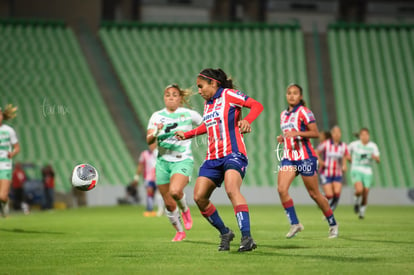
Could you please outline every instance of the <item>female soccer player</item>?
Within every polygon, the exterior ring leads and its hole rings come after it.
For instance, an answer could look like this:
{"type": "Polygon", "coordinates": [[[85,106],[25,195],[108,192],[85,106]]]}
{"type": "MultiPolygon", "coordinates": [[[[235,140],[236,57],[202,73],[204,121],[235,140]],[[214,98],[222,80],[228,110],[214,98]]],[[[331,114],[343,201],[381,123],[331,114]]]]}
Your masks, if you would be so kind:
{"type": "Polygon", "coordinates": [[[318,187],[317,164],[317,157],[310,142],[310,138],[318,138],[319,134],[315,118],[311,110],[305,107],[305,103],[303,99],[303,89],[297,84],[290,84],[287,88],[286,98],[289,107],[280,114],[280,123],[283,134],[277,137],[277,141],[284,144],[284,155],[279,167],[278,178],[278,191],[280,199],[291,225],[290,229],[286,236],[287,238],[291,238],[304,229],[303,225],[299,223],[294,206],[293,201],[288,192],[289,187],[297,175],[301,175],[310,196],[318,205],[323,212],[330,226],[329,233],[329,238],[336,238],[338,235],[338,227],[332,211],[326,199],[320,192],[318,187]]]}
{"type": "Polygon", "coordinates": [[[190,230],[193,223],[183,190],[188,183],[193,169],[193,158],[191,148],[191,140],[180,141],[174,136],[174,132],[178,130],[186,131],[192,129],[192,124],[199,125],[202,121],[202,117],[196,112],[190,109],[182,107],[183,104],[188,104],[189,97],[192,92],[180,89],[178,85],[174,84],[166,87],[164,91],[164,98],[165,108],[154,113],[151,117],[149,121],[147,133],[147,143],[150,145],[157,141],[158,155],[156,165],[156,183],[165,203],[167,216],[177,232],[172,241],[182,241],[186,236],[181,221],[179,208],[181,208],[185,229],[190,230]]]}
{"type": "Polygon", "coordinates": [[[319,144],[316,151],[318,155],[318,161],[321,168],[320,174],[322,179],[322,185],[325,195],[329,202],[331,209],[334,211],[338,205],[342,187],[342,178],[343,172],[345,172],[347,168],[345,158],[350,160],[347,144],[341,141],[341,130],[338,126],[334,126],[331,130],[331,138],[319,144]]]}
{"type": "Polygon", "coordinates": [[[194,191],[194,199],[202,215],[220,232],[221,241],[218,251],[230,251],[230,243],[236,235],[224,223],[219,215],[217,210],[210,200],[211,193],[224,182],[226,193],[232,203],[242,237],[238,252],[251,251],[257,247],[250,233],[250,223],[248,206],[244,196],[240,193],[240,189],[248,163],[246,150],[242,134],[251,132],[251,124],[263,110],[262,104],[234,89],[232,80],[228,78],[225,72],[220,69],[213,69],[209,68],[201,71],[197,78],[198,93],[205,99],[203,118],[204,123],[192,130],[185,132],[179,131],[175,134],[180,139],[186,140],[197,135],[208,133],[208,149],[206,158],[200,168],[194,191]],[[242,119],[241,110],[243,106],[251,109],[246,117],[242,119]]]}
{"type": "Polygon", "coordinates": [[[354,184],[355,190],[355,201],[354,210],[357,215],[358,213],[360,219],[364,219],[368,200],[368,195],[372,182],[372,171],[373,159],[378,163],[380,162],[380,153],[376,144],[370,140],[369,130],[366,128],[362,128],[359,133],[359,140],[352,142],[348,147],[352,158],[351,169],[351,179],[354,184]],[[361,200],[361,195],[362,197],[362,203],[361,200]]]}
{"type": "Polygon", "coordinates": [[[0,210],[2,217],[7,217],[9,211],[8,200],[8,196],[10,189],[12,174],[12,158],[20,152],[20,147],[15,130],[11,127],[3,123],[4,120],[8,120],[13,119],[16,115],[17,107],[13,107],[10,103],[3,111],[0,107],[0,210]]]}
{"type": "MultiPolygon", "coordinates": [[[[157,189],[155,181],[155,168],[157,155],[156,144],[155,142],[150,145],[148,150],[144,150],[140,155],[136,173],[134,176],[134,183],[138,185],[140,175],[142,175],[144,180],[146,191],[146,211],[144,212],[144,216],[148,217],[157,215],[155,214],[157,213],[153,211],[154,207],[154,201],[155,193],[157,189]]],[[[160,209],[157,210],[160,211],[160,209]]]]}

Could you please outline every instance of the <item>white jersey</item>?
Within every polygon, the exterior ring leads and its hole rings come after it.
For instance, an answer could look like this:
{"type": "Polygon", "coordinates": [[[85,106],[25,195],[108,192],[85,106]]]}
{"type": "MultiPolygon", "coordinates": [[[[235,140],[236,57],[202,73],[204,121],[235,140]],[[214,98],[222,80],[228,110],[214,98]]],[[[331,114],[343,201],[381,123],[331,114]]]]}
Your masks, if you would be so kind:
{"type": "Polygon", "coordinates": [[[2,124],[0,127],[0,170],[7,170],[12,169],[12,160],[8,158],[8,153],[12,151],[12,147],[13,145],[18,143],[18,141],[16,133],[13,128],[8,125],[2,124]]]}
{"type": "Polygon", "coordinates": [[[158,124],[162,123],[164,125],[157,138],[158,158],[161,158],[167,161],[175,162],[187,159],[193,159],[191,147],[191,139],[179,141],[175,136],[174,133],[178,131],[183,131],[185,132],[193,129],[193,124],[197,126],[203,122],[201,115],[195,111],[187,108],[180,107],[174,112],[170,112],[165,108],[152,114],[152,115],[149,121],[147,129],[156,129],[158,124]]]}
{"type": "Polygon", "coordinates": [[[372,175],[372,167],[373,161],[372,156],[379,156],[380,154],[377,146],[374,142],[370,141],[365,145],[359,140],[357,140],[349,144],[348,148],[352,158],[351,171],[358,171],[367,174],[372,175]]]}

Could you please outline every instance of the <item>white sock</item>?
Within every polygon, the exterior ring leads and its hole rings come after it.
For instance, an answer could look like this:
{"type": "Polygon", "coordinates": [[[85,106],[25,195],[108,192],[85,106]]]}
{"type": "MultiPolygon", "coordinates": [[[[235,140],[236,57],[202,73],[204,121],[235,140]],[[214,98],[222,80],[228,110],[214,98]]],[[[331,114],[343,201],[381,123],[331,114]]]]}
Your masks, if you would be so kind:
{"type": "Polygon", "coordinates": [[[354,204],[356,205],[360,205],[361,203],[361,196],[354,196],[354,204]]]}
{"type": "Polygon", "coordinates": [[[365,212],[367,207],[368,206],[365,205],[361,206],[359,210],[360,212],[360,216],[364,217],[365,216],[365,212]]]}
{"type": "Polygon", "coordinates": [[[186,197],[185,193],[184,193],[182,198],[179,200],[177,200],[177,204],[182,211],[185,212],[188,210],[188,206],[186,201],[186,197]]]}
{"type": "Polygon", "coordinates": [[[177,208],[173,211],[171,212],[166,209],[166,214],[170,221],[170,222],[177,231],[178,232],[183,232],[184,230],[181,222],[180,213],[177,206],[177,208]]]}

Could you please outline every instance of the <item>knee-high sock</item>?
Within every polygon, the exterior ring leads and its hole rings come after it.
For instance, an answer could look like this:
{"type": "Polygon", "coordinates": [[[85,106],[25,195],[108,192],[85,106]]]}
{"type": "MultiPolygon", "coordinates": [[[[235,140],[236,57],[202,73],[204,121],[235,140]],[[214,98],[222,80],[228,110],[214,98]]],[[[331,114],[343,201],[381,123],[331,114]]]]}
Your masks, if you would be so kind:
{"type": "Polygon", "coordinates": [[[181,199],[176,201],[178,206],[181,210],[182,212],[186,212],[188,210],[188,206],[186,200],[186,196],[184,192],[182,199],[181,197],[181,199]]]}
{"type": "Polygon", "coordinates": [[[246,236],[250,237],[251,236],[250,229],[250,222],[248,205],[246,204],[242,204],[244,205],[239,205],[234,208],[235,213],[237,220],[239,228],[243,237],[246,236]]]}
{"type": "Polygon", "coordinates": [[[184,231],[183,226],[181,222],[180,214],[177,206],[176,208],[173,212],[172,210],[171,212],[166,209],[166,214],[170,222],[177,231],[178,232],[182,232],[184,231]]]}
{"type": "Polygon", "coordinates": [[[285,208],[285,212],[288,218],[291,225],[295,224],[299,224],[299,220],[298,220],[294,206],[293,200],[291,198],[290,200],[284,203],[282,203],[283,207],[285,208]]]}
{"type": "Polygon", "coordinates": [[[208,222],[216,228],[221,234],[225,234],[229,232],[229,229],[227,228],[219,215],[217,210],[215,206],[211,203],[210,202],[210,206],[200,213],[206,218],[208,222]]]}

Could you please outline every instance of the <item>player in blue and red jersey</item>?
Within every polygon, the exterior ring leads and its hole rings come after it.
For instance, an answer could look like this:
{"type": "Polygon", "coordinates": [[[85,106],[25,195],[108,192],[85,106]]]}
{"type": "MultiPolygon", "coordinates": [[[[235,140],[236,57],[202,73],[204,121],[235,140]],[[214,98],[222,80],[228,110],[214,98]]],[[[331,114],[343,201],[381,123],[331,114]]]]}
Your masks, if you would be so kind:
{"type": "Polygon", "coordinates": [[[341,130],[338,126],[334,126],[331,130],[331,138],[319,144],[316,151],[318,154],[318,163],[321,168],[320,175],[322,182],[322,186],[323,190],[332,210],[335,210],[339,202],[342,188],[342,177],[347,168],[346,163],[346,159],[351,160],[347,144],[341,141],[341,130]]]}
{"type": "Polygon", "coordinates": [[[299,223],[294,206],[293,201],[288,192],[288,190],[295,177],[300,174],[311,198],[315,201],[323,212],[330,226],[329,233],[329,238],[336,238],[338,235],[338,227],[332,211],[326,199],[320,192],[318,187],[317,164],[317,156],[310,142],[310,138],[319,138],[318,128],[312,111],[306,107],[303,98],[303,90],[298,84],[290,84],[287,88],[286,96],[288,104],[288,108],[281,113],[280,120],[280,124],[283,135],[277,136],[277,141],[284,144],[283,157],[280,164],[278,175],[278,191],[281,202],[290,221],[291,227],[286,237],[291,238],[304,229],[303,225],[299,223]]]}
{"type": "Polygon", "coordinates": [[[227,78],[226,73],[220,69],[203,69],[197,77],[198,93],[206,100],[204,105],[203,122],[199,127],[187,132],[176,132],[178,139],[187,139],[207,132],[208,138],[208,149],[206,158],[200,168],[194,191],[194,199],[202,215],[220,232],[221,242],[219,246],[219,251],[228,251],[235,234],[224,223],[220,217],[217,210],[210,200],[211,193],[224,182],[225,189],[229,198],[232,203],[242,237],[238,252],[251,251],[257,247],[250,233],[250,222],[248,206],[246,200],[240,191],[241,184],[245,174],[248,162],[245,144],[242,135],[251,131],[251,124],[263,110],[262,104],[239,91],[234,89],[232,80],[227,78]],[[250,109],[249,114],[243,119],[241,112],[243,106],[250,109]]]}

